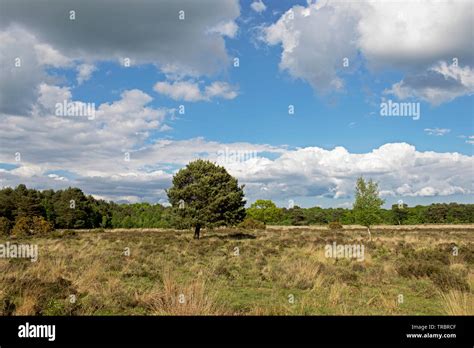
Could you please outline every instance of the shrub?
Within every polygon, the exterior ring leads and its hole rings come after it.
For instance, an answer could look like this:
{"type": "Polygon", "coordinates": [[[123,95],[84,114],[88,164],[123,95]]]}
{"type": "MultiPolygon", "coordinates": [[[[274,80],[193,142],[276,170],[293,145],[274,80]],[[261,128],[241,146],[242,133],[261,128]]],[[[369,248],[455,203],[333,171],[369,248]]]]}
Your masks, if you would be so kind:
{"type": "Polygon", "coordinates": [[[31,235],[31,218],[27,217],[18,217],[15,222],[15,224],[12,230],[12,234],[13,236],[22,237],[26,236],[31,235]]]}
{"type": "Polygon", "coordinates": [[[339,230],[343,229],[343,225],[339,222],[338,221],[334,221],[329,223],[328,228],[332,230],[339,230]]]}
{"type": "Polygon", "coordinates": [[[469,291],[469,285],[466,281],[465,278],[458,274],[453,273],[447,266],[439,262],[406,259],[398,264],[397,271],[400,276],[408,278],[413,277],[417,278],[426,277],[430,278],[436,286],[437,285],[441,290],[457,289],[464,291],[469,291]]]}
{"type": "Polygon", "coordinates": [[[47,221],[42,217],[34,216],[32,219],[32,226],[31,224],[32,230],[34,235],[45,235],[54,231],[52,224],[47,221]]]}
{"type": "Polygon", "coordinates": [[[52,225],[52,224],[46,221],[43,217],[35,216],[33,218],[29,217],[19,217],[16,221],[12,231],[12,235],[19,237],[34,235],[45,235],[55,230],[52,225]]]}
{"type": "Polygon", "coordinates": [[[419,260],[419,261],[433,264],[440,263],[444,265],[450,265],[450,260],[451,250],[447,250],[442,247],[438,247],[434,249],[426,249],[416,250],[410,245],[401,243],[396,247],[397,253],[400,251],[404,258],[413,262],[419,260]]]}
{"type": "Polygon", "coordinates": [[[266,228],[266,227],[265,223],[262,222],[254,219],[252,218],[247,218],[242,222],[241,222],[238,226],[244,229],[251,230],[262,230],[266,228]]]}
{"type": "Polygon", "coordinates": [[[5,217],[0,217],[0,235],[8,236],[10,234],[11,230],[11,222],[5,217]]]}
{"type": "Polygon", "coordinates": [[[52,281],[48,281],[39,278],[33,275],[25,274],[21,277],[10,277],[2,279],[4,287],[3,304],[0,302],[0,315],[34,315],[38,316],[45,315],[74,315],[77,308],[77,304],[71,304],[68,297],[72,294],[79,296],[76,290],[72,285],[72,281],[59,277],[52,281]],[[26,301],[30,302],[30,306],[19,306],[26,301]]]}

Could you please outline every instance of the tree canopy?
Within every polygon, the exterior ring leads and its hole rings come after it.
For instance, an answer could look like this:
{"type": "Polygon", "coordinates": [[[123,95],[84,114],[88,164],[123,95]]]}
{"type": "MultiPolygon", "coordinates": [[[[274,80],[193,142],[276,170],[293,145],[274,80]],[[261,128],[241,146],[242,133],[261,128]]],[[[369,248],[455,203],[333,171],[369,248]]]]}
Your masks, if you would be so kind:
{"type": "Polygon", "coordinates": [[[243,186],[238,186],[238,181],[227,172],[225,168],[217,165],[209,161],[201,160],[197,160],[190,163],[173,177],[172,186],[167,192],[168,198],[173,208],[173,213],[177,217],[178,223],[195,228],[195,238],[199,238],[200,230],[203,227],[212,227],[237,224],[245,218],[245,204],[243,186]]]}
{"type": "Polygon", "coordinates": [[[266,223],[264,224],[270,223],[274,223],[279,221],[281,217],[281,211],[275,204],[275,203],[270,200],[256,200],[250,207],[247,211],[247,215],[252,218],[259,221],[266,223]]]}
{"type": "Polygon", "coordinates": [[[384,203],[384,200],[379,197],[378,184],[371,179],[366,182],[363,177],[359,177],[356,184],[355,201],[353,206],[356,222],[367,227],[370,239],[371,237],[370,226],[380,221],[380,212],[381,207],[384,203]]]}

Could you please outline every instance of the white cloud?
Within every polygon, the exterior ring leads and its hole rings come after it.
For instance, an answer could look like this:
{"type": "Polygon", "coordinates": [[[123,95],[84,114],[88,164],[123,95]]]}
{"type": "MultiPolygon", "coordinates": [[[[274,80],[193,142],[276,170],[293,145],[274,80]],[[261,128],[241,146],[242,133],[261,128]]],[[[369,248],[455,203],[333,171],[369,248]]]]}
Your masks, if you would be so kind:
{"type": "Polygon", "coordinates": [[[371,65],[377,67],[397,67],[403,70],[422,69],[432,65],[438,61],[456,57],[462,64],[472,64],[474,56],[471,46],[472,42],[471,24],[473,19],[472,7],[469,1],[459,0],[444,1],[425,0],[421,1],[388,1],[358,2],[365,8],[358,23],[357,30],[359,34],[358,45],[371,65]]]}
{"type": "Polygon", "coordinates": [[[291,76],[308,81],[315,90],[322,92],[333,90],[342,90],[344,83],[337,73],[342,69],[343,59],[348,58],[351,62],[355,57],[357,50],[354,28],[357,26],[358,12],[349,6],[309,4],[308,7],[295,6],[280,17],[276,23],[264,29],[264,40],[271,45],[281,44],[282,50],[280,69],[288,71],[291,76]]]}
{"type": "Polygon", "coordinates": [[[459,0],[449,1],[367,1],[345,2],[328,0],[315,2],[309,1],[307,6],[295,5],[280,17],[276,23],[264,28],[262,39],[269,45],[281,45],[282,49],[280,68],[286,71],[292,76],[307,81],[318,92],[338,91],[344,89],[344,74],[349,73],[364,61],[374,74],[382,69],[397,69],[409,76],[410,83],[405,81],[391,89],[400,95],[411,95],[420,97],[433,103],[437,100],[448,101],[460,95],[472,93],[472,73],[470,68],[474,61],[474,50],[472,50],[472,29],[473,14],[471,6],[468,1],[459,0]],[[456,59],[463,68],[455,69],[445,64],[433,67],[437,62],[456,59]],[[410,85],[428,83],[424,90],[417,92],[410,85]],[[434,74],[438,74],[437,86],[429,86],[430,79],[434,79],[434,74]],[[441,77],[449,79],[443,86],[441,77]],[[346,57],[348,66],[342,65],[346,57]],[[455,81],[458,87],[450,86],[455,81]],[[427,71],[433,76],[426,77],[427,71]]]}
{"type": "Polygon", "coordinates": [[[47,83],[41,83],[38,88],[39,94],[38,100],[38,104],[50,113],[54,115],[56,103],[71,102],[72,100],[72,95],[69,87],[61,87],[45,84],[47,83]]]}
{"type": "Polygon", "coordinates": [[[198,84],[193,82],[185,81],[178,81],[171,83],[163,81],[155,84],[154,89],[157,93],[163,94],[175,100],[196,101],[202,100],[203,98],[198,84]]]}
{"type": "Polygon", "coordinates": [[[63,55],[58,51],[47,44],[39,43],[34,46],[35,50],[38,60],[39,65],[46,66],[51,66],[56,68],[60,68],[71,67],[73,64],[72,60],[68,58],[63,55]]]}
{"type": "Polygon", "coordinates": [[[2,170],[3,184],[14,185],[23,182],[36,187],[63,187],[70,185],[83,188],[86,192],[117,200],[129,200],[166,201],[165,189],[170,186],[173,173],[194,159],[205,158],[224,166],[245,185],[246,196],[251,201],[261,197],[281,201],[297,197],[352,198],[356,178],[362,175],[380,181],[380,188],[385,197],[425,197],[473,194],[472,168],[474,164],[474,157],[455,153],[422,152],[405,143],[390,143],[365,153],[352,153],[340,146],[329,150],[317,147],[290,149],[284,146],[244,143],[220,143],[198,138],[183,140],[160,139],[151,141],[144,133],[156,128],[154,120],[161,120],[162,116],[157,110],[145,107],[151,98],[144,93],[136,90],[123,93],[121,101],[100,105],[97,119],[90,121],[78,121],[55,117],[42,117],[42,122],[29,122],[23,117],[8,117],[8,126],[0,130],[2,141],[12,152],[0,154],[0,162],[13,164],[12,155],[17,151],[22,153],[22,161],[19,168],[9,171],[2,170]],[[67,181],[59,179],[46,173],[66,169],[74,172],[74,179],[61,174],[67,181]],[[124,150],[130,150],[130,161],[124,161],[124,150]]]}
{"type": "Polygon", "coordinates": [[[259,0],[252,2],[250,6],[254,12],[260,13],[266,10],[267,7],[266,6],[263,2],[262,0],[259,0]]]}
{"type": "Polygon", "coordinates": [[[46,176],[48,176],[48,177],[58,181],[68,181],[68,179],[62,176],[60,176],[56,174],[50,174],[46,176]]]}
{"type": "Polygon", "coordinates": [[[212,84],[205,87],[205,96],[207,100],[214,98],[232,99],[236,98],[238,94],[235,86],[232,86],[225,82],[217,81],[212,83],[212,84]]]}
{"type": "Polygon", "coordinates": [[[361,175],[372,178],[380,182],[380,187],[386,196],[424,196],[462,194],[473,194],[472,186],[473,180],[471,175],[474,158],[456,153],[421,152],[406,143],[391,143],[367,153],[353,154],[341,147],[337,147],[332,150],[311,147],[285,152],[276,160],[258,159],[229,165],[228,169],[250,188],[253,197],[258,196],[263,187],[267,196],[277,199],[300,196],[321,196],[339,198],[352,197],[356,178],[361,175]]]}
{"type": "Polygon", "coordinates": [[[451,131],[450,129],[442,128],[425,128],[424,130],[428,135],[443,136],[450,132],[451,131]]]}
{"type": "Polygon", "coordinates": [[[157,92],[175,100],[180,100],[193,102],[200,101],[209,101],[214,98],[233,99],[238,95],[236,87],[224,82],[216,81],[206,87],[202,91],[198,83],[191,81],[181,81],[169,82],[163,81],[155,84],[154,89],[157,92]]]}
{"type": "Polygon", "coordinates": [[[225,22],[222,22],[211,28],[208,32],[211,33],[217,33],[223,36],[226,36],[230,38],[234,38],[236,35],[238,31],[238,25],[233,21],[229,21],[225,22]]]}
{"type": "Polygon", "coordinates": [[[462,67],[454,65],[449,65],[445,62],[440,62],[421,74],[409,75],[399,82],[394,84],[390,89],[384,91],[385,94],[392,94],[396,96],[400,99],[415,98],[419,98],[435,105],[450,101],[458,97],[466,95],[472,95],[474,92],[474,70],[468,66],[462,67]]]}
{"type": "Polygon", "coordinates": [[[89,80],[96,68],[94,65],[90,64],[82,64],[78,66],[77,67],[77,80],[79,85],[88,80],[89,80]]]}
{"type": "Polygon", "coordinates": [[[87,117],[59,117],[54,115],[54,107],[56,103],[71,102],[71,95],[69,89],[42,84],[40,88],[40,96],[39,100],[41,104],[30,117],[2,115],[2,126],[0,130],[1,148],[9,150],[0,152],[0,162],[8,163],[12,162],[12,155],[18,151],[21,155],[20,166],[26,166],[47,163],[48,167],[40,168],[42,172],[65,169],[72,170],[80,176],[89,177],[114,174],[122,172],[128,172],[134,159],[134,153],[143,146],[146,140],[153,134],[159,132],[166,118],[172,116],[175,111],[162,108],[154,108],[147,105],[153,100],[149,95],[139,90],[130,90],[122,92],[121,99],[114,102],[101,104],[96,108],[95,117],[91,119],[87,117]],[[125,161],[125,152],[130,152],[131,162],[125,161]]]}

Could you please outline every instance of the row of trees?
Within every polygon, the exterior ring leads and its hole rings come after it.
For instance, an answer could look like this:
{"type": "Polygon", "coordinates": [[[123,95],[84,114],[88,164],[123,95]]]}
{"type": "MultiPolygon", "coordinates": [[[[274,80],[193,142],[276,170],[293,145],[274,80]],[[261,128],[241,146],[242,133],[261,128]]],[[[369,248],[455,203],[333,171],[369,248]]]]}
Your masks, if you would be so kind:
{"type": "Polygon", "coordinates": [[[433,204],[429,206],[392,205],[392,209],[380,209],[384,202],[379,198],[377,183],[359,178],[356,187],[356,198],[353,209],[312,207],[307,209],[296,206],[289,208],[279,208],[271,200],[258,200],[245,210],[243,187],[223,168],[207,161],[197,160],[189,164],[174,176],[173,185],[167,192],[171,207],[166,207],[159,204],[139,203],[135,204],[119,204],[96,199],[91,196],[86,196],[79,188],[70,188],[58,191],[29,189],[24,185],[0,190],[0,228],[4,231],[10,231],[20,220],[25,229],[34,229],[37,224],[45,231],[45,221],[53,228],[69,229],[83,228],[195,228],[195,237],[199,239],[199,232],[202,227],[214,227],[222,225],[235,225],[242,221],[245,216],[266,224],[285,225],[323,225],[336,221],[342,224],[361,224],[369,227],[374,223],[387,224],[460,223],[474,223],[474,204],[433,204]]]}
{"type": "MultiPolygon", "coordinates": [[[[323,208],[319,207],[303,208],[296,206],[292,208],[279,208],[271,200],[258,200],[246,210],[248,216],[271,225],[324,225],[333,221],[337,221],[344,225],[354,224],[358,223],[358,218],[354,209],[340,208],[323,208]]],[[[408,207],[405,203],[401,209],[398,204],[394,204],[391,209],[379,209],[376,214],[378,221],[377,223],[395,225],[432,224],[439,224],[444,223],[448,224],[469,223],[474,223],[474,204],[442,203],[425,206],[418,205],[413,207],[408,207]]]]}
{"type": "Polygon", "coordinates": [[[98,200],[91,196],[86,196],[79,188],[71,188],[56,191],[50,190],[39,191],[34,189],[29,189],[22,184],[13,189],[8,187],[0,190],[0,217],[5,219],[12,223],[23,217],[31,217],[35,216],[42,217],[56,228],[66,229],[83,228],[115,228],[170,227],[173,222],[168,212],[170,209],[158,204],[154,205],[147,203],[125,204],[119,204],[102,200],[98,200]]]}

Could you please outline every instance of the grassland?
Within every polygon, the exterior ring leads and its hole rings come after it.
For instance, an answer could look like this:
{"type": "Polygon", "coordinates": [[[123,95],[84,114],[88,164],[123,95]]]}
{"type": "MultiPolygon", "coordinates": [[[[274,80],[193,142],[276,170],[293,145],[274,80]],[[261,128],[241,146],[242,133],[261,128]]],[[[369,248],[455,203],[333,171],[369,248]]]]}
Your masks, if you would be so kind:
{"type": "Polygon", "coordinates": [[[190,231],[159,230],[59,231],[48,238],[0,239],[1,242],[38,244],[39,254],[37,262],[24,259],[0,259],[0,315],[473,315],[474,263],[474,226],[380,227],[374,229],[373,239],[369,242],[365,230],[349,225],[342,231],[331,231],[323,227],[271,227],[264,231],[248,231],[236,229],[204,230],[202,239],[194,240],[190,231]],[[325,246],[334,242],[341,244],[362,244],[365,248],[364,260],[325,257],[325,246]]]}

